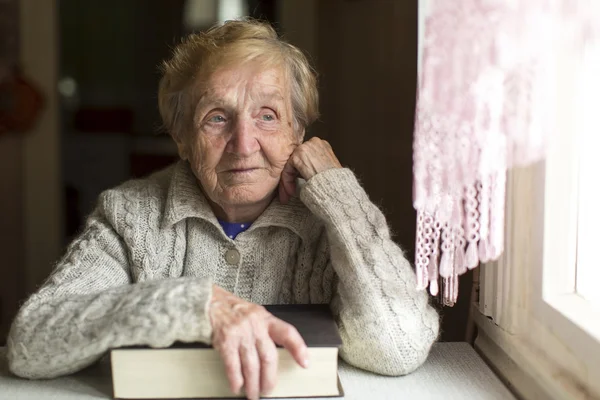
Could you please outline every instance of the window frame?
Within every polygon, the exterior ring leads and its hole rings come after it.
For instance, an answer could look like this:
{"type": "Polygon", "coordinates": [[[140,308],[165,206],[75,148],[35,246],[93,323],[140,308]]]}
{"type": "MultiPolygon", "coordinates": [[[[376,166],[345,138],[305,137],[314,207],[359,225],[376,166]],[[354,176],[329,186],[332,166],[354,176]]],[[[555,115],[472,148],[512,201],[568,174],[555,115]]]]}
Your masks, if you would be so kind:
{"type": "Polygon", "coordinates": [[[578,136],[575,132],[582,127],[575,123],[581,116],[578,105],[577,78],[581,73],[577,58],[564,56],[568,51],[556,51],[557,88],[555,122],[556,134],[551,138],[545,160],[529,167],[514,169],[507,174],[505,252],[498,260],[482,266],[479,304],[474,304],[475,318],[479,331],[475,346],[523,398],[537,398],[560,399],[600,397],[600,325],[600,312],[589,302],[576,293],[576,276],[578,217],[578,136]]]}

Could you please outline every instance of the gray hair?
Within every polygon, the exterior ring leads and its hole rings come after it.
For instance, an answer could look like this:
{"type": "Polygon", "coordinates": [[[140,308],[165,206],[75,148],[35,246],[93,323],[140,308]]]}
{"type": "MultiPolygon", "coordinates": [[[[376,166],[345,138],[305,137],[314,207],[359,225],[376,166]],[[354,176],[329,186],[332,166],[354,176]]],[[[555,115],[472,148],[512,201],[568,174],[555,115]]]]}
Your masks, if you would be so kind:
{"type": "Polygon", "coordinates": [[[318,95],[316,74],[303,52],[296,47],[280,39],[274,29],[267,23],[249,19],[229,21],[213,27],[205,32],[192,34],[183,39],[181,43],[174,48],[172,56],[161,64],[162,77],[159,84],[158,104],[163,126],[170,135],[177,139],[193,127],[194,110],[198,99],[195,95],[210,76],[221,67],[247,61],[258,61],[267,66],[282,66],[289,79],[290,85],[294,130],[299,134],[318,118],[318,95]]]}

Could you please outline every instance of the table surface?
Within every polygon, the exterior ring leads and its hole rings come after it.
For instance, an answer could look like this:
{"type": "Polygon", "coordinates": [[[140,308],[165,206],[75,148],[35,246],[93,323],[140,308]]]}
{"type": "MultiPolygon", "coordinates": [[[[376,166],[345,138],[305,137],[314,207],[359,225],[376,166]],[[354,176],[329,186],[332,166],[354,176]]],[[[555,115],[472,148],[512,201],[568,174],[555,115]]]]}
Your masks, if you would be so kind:
{"type": "MultiPolygon", "coordinates": [[[[456,400],[471,399],[485,400],[489,399],[514,400],[515,398],[469,344],[460,342],[435,344],[427,361],[416,371],[404,377],[386,377],[363,371],[340,362],[339,374],[345,393],[344,399],[431,399],[456,400]]],[[[103,361],[76,374],[51,380],[31,381],[15,377],[8,372],[4,347],[0,349],[0,400],[70,400],[111,399],[112,387],[109,362],[103,361]]]]}

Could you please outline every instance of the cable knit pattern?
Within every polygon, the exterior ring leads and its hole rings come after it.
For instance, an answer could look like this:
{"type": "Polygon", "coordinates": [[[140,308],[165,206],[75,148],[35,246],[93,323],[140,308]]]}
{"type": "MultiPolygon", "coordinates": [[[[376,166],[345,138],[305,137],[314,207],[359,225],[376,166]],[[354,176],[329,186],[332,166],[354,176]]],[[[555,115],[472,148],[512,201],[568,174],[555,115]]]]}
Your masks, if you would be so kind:
{"type": "Polygon", "coordinates": [[[391,239],[384,216],[370,200],[349,169],[333,169],[318,174],[303,185],[299,197],[282,206],[276,198],[252,226],[233,240],[226,236],[201,192],[187,163],[181,162],[143,180],[133,180],[102,194],[80,237],[74,241],[45,284],[24,304],[13,323],[8,340],[9,367],[15,374],[28,378],[50,378],[74,372],[96,361],[110,348],[137,344],[164,347],[178,341],[210,343],[211,329],[207,311],[213,283],[249,301],[261,304],[329,303],[337,319],[343,341],[341,356],[355,366],[386,375],[402,375],[410,372],[423,363],[438,334],[439,320],[425,292],[417,291],[415,274],[399,247],[391,239]],[[240,262],[227,263],[226,251],[238,251],[240,262]]]}

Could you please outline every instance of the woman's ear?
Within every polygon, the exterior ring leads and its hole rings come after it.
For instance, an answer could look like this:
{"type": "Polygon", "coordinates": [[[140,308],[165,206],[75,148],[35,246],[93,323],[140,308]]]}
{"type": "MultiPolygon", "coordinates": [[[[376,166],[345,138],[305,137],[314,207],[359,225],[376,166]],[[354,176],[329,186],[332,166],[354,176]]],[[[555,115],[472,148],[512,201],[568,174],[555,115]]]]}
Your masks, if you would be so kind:
{"type": "Polygon", "coordinates": [[[179,155],[182,160],[187,161],[189,158],[189,147],[186,140],[184,140],[185,135],[181,135],[171,134],[171,135],[177,146],[179,155]]]}

